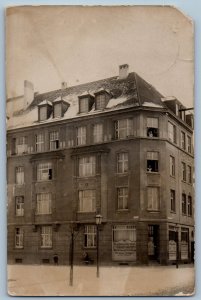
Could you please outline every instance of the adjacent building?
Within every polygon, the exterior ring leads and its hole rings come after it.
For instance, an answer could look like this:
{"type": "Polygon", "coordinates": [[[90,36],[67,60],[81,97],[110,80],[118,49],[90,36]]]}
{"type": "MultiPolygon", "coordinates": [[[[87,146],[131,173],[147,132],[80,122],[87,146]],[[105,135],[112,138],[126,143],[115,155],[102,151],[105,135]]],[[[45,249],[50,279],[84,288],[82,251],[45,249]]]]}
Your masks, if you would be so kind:
{"type": "MultiPolygon", "coordinates": [[[[8,263],[55,263],[54,257],[57,256],[59,264],[68,264],[72,229],[77,229],[74,238],[74,258],[76,263],[82,263],[83,251],[87,253],[96,262],[97,233],[95,222],[96,213],[103,217],[99,235],[100,263],[127,263],[146,264],[153,263],[166,264],[175,263],[178,258],[181,264],[193,261],[194,247],[194,207],[193,174],[194,161],[193,152],[193,119],[181,102],[174,98],[166,98],[136,73],[128,71],[128,65],[120,65],[118,76],[71,87],[63,82],[61,89],[42,94],[35,94],[31,83],[25,81],[24,107],[8,113],[7,136],[8,200],[8,263]]],[[[10,107],[14,107],[10,98],[10,107]]]]}

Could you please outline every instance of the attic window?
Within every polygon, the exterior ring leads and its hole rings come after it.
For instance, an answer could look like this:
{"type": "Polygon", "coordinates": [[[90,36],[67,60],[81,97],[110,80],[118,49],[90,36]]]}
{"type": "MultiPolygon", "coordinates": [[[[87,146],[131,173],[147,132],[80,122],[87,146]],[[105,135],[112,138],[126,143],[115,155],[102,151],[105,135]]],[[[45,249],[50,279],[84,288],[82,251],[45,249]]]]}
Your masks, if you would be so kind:
{"type": "Polygon", "coordinates": [[[69,103],[65,101],[61,98],[62,99],[57,99],[53,101],[53,117],[56,118],[63,117],[65,113],[70,105],[69,103]]]}
{"type": "Polygon", "coordinates": [[[100,94],[96,96],[96,109],[104,109],[106,105],[106,95],[104,94],[100,94]]]}
{"type": "Polygon", "coordinates": [[[58,103],[54,105],[54,118],[59,117],[63,116],[62,115],[62,107],[61,103],[58,103]]]}
{"type": "Polygon", "coordinates": [[[41,107],[39,109],[39,120],[42,121],[47,119],[47,107],[45,106],[41,107]]]}
{"type": "Polygon", "coordinates": [[[38,106],[38,117],[39,121],[43,121],[48,119],[50,116],[52,112],[52,103],[46,100],[42,101],[38,106]]]}
{"type": "Polygon", "coordinates": [[[79,105],[80,103],[80,110],[79,108],[80,113],[88,112],[89,108],[89,100],[86,96],[86,98],[81,98],[80,101],[79,105]]]}

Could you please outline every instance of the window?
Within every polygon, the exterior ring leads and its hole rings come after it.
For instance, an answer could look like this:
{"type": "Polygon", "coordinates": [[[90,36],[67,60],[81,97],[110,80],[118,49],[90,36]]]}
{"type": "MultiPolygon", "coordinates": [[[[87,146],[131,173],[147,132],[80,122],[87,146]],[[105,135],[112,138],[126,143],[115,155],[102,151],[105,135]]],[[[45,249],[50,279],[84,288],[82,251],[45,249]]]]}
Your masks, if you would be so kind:
{"type": "Polygon", "coordinates": [[[168,138],[171,142],[176,143],[176,126],[169,122],[168,123],[168,138]]]}
{"type": "Polygon", "coordinates": [[[148,194],[147,192],[148,196],[148,210],[158,211],[159,209],[159,191],[158,187],[149,187],[147,188],[148,194]]]}
{"type": "Polygon", "coordinates": [[[96,226],[94,225],[87,225],[85,226],[84,235],[84,247],[89,248],[95,248],[96,246],[96,226]]]}
{"type": "Polygon", "coordinates": [[[188,153],[191,153],[192,151],[191,141],[191,137],[189,136],[187,136],[187,149],[188,153]]]}
{"type": "Polygon", "coordinates": [[[147,152],[147,171],[150,172],[158,172],[158,156],[159,156],[158,152],[147,152]]]}
{"type": "Polygon", "coordinates": [[[80,126],[82,127],[78,127],[77,130],[77,145],[85,145],[86,143],[86,127],[84,126],[80,126]]]}
{"type": "Polygon", "coordinates": [[[41,226],[41,248],[51,248],[52,246],[52,227],[50,226],[41,226]]]}
{"type": "Polygon", "coordinates": [[[186,165],[183,161],[182,163],[182,180],[185,181],[186,181],[186,165]]]}
{"type": "Polygon", "coordinates": [[[184,132],[182,130],[181,133],[181,148],[185,150],[186,148],[186,137],[184,132]]]}
{"type": "Polygon", "coordinates": [[[44,136],[41,132],[39,135],[38,133],[35,137],[36,145],[36,152],[40,152],[44,151],[44,136]]]}
{"type": "Polygon", "coordinates": [[[94,176],[96,173],[96,157],[94,156],[87,156],[79,159],[79,177],[94,176]]]}
{"type": "Polygon", "coordinates": [[[50,150],[54,150],[59,149],[59,133],[58,131],[54,131],[50,133],[50,150]]]}
{"type": "Polygon", "coordinates": [[[80,190],[79,193],[79,212],[95,212],[96,208],[96,201],[95,194],[95,190],[80,190]]]}
{"type": "Polygon", "coordinates": [[[117,156],[117,173],[121,174],[122,173],[127,173],[128,171],[128,153],[126,152],[121,152],[123,153],[118,153],[117,156]]]}
{"type": "Polygon", "coordinates": [[[186,199],[186,194],[183,193],[182,196],[182,214],[185,215],[186,215],[187,211],[186,212],[187,206],[186,208],[187,204],[186,199]]]}
{"type": "Polygon", "coordinates": [[[105,94],[100,94],[96,96],[96,107],[97,111],[99,109],[104,109],[106,104],[106,98],[105,94]]]}
{"type": "Polygon", "coordinates": [[[36,195],[37,199],[36,197],[36,214],[51,214],[52,210],[51,208],[52,202],[52,197],[51,193],[41,193],[36,195]]]}
{"type": "Polygon", "coordinates": [[[19,227],[17,228],[15,228],[15,248],[23,248],[23,229],[19,227]]]}
{"type": "Polygon", "coordinates": [[[80,100],[79,98],[80,112],[80,113],[84,113],[89,111],[89,99],[87,98],[81,98],[80,100]]]}
{"type": "Polygon", "coordinates": [[[42,121],[46,120],[47,118],[47,107],[45,106],[41,107],[39,109],[39,120],[42,121]]]}
{"type": "Polygon", "coordinates": [[[171,209],[170,207],[171,211],[172,212],[176,212],[176,207],[175,194],[175,190],[172,190],[171,188],[170,193],[170,197],[171,203],[170,202],[171,205],[171,209]]]}
{"type": "Polygon", "coordinates": [[[19,154],[27,153],[28,149],[27,141],[27,137],[24,136],[22,137],[17,138],[16,149],[16,153],[19,154]]]}
{"type": "Polygon", "coordinates": [[[37,181],[42,181],[51,180],[52,178],[52,163],[39,163],[37,166],[37,181]]]}
{"type": "Polygon", "coordinates": [[[95,124],[93,127],[93,139],[94,143],[99,143],[103,141],[103,124],[95,124]]]}
{"type": "Polygon", "coordinates": [[[22,196],[18,196],[15,198],[16,210],[16,216],[24,216],[24,197],[22,196]]]}
{"type": "Polygon", "coordinates": [[[192,198],[189,194],[188,199],[188,216],[192,216],[192,198]]]}
{"type": "Polygon", "coordinates": [[[170,156],[170,174],[171,176],[175,176],[175,158],[172,156],[170,156]]]}
{"type": "Polygon", "coordinates": [[[117,189],[118,203],[118,210],[127,210],[128,208],[128,187],[121,187],[117,189]]]}
{"type": "Polygon", "coordinates": [[[147,120],[147,136],[150,137],[157,137],[159,136],[158,123],[158,118],[154,118],[148,117],[147,120]]]}
{"type": "Polygon", "coordinates": [[[118,139],[122,139],[126,138],[130,136],[132,136],[133,126],[133,120],[131,119],[121,119],[123,120],[119,120],[115,122],[115,137],[118,139]]]}
{"type": "Polygon", "coordinates": [[[16,167],[16,184],[20,184],[18,185],[24,184],[24,167],[20,166],[18,167],[16,167]]]}
{"type": "Polygon", "coordinates": [[[61,117],[62,115],[62,104],[60,103],[56,103],[58,104],[54,104],[54,118],[61,117]]]}
{"type": "Polygon", "coordinates": [[[191,166],[188,165],[187,168],[187,179],[188,183],[192,183],[192,170],[191,166]]]}

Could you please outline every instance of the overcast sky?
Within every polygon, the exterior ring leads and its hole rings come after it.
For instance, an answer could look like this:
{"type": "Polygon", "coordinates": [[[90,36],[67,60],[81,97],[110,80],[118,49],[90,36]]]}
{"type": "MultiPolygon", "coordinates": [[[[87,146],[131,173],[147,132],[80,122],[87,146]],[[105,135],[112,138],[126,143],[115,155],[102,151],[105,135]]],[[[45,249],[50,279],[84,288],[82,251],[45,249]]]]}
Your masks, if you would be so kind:
{"type": "Polygon", "coordinates": [[[60,88],[62,81],[66,81],[69,86],[97,80],[118,75],[118,68],[120,64],[129,63],[130,71],[134,71],[154,86],[165,96],[175,96],[188,107],[192,106],[193,98],[193,61],[194,57],[193,44],[193,26],[191,21],[180,12],[173,8],[167,7],[77,7],[58,6],[33,7],[26,7],[10,8],[7,12],[7,96],[11,97],[23,94],[23,83],[25,79],[33,82],[35,91],[44,92],[60,88]]]}

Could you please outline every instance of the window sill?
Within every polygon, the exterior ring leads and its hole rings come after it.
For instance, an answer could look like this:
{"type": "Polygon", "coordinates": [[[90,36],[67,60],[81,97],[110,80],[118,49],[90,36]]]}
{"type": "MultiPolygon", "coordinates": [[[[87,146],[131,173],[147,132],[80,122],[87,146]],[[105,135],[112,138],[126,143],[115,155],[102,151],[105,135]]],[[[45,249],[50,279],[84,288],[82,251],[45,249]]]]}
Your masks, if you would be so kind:
{"type": "Polygon", "coordinates": [[[41,245],[40,249],[52,249],[52,246],[49,247],[47,246],[42,247],[41,245]]]}
{"type": "Polygon", "coordinates": [[[92,247],[86,246],[84,246],[84,249],[89,250],[96,250],[98,248],[96,246],[92,247]]]}
{"type": "Polygon", "coordinates": [[[148,209],[146,210],[150,213],[160,213],[160,210],[148,209]]]}
{"type": "Polygon", "coordinates": [[[131,211],[128,209],[119,209],[118,208],[117,213],[127,213],[131,211]]]}
{"type": "Polygon", "coordinates": [[[161,173],[158,172],[146,171],[147,174],[153,174],[156,175],[161,173]]]}

